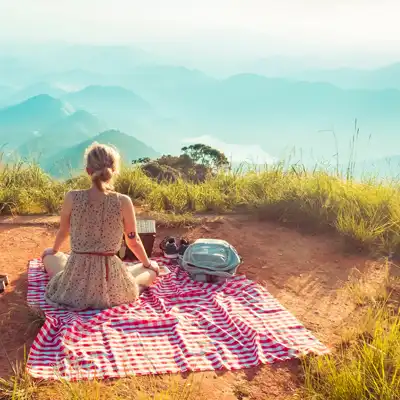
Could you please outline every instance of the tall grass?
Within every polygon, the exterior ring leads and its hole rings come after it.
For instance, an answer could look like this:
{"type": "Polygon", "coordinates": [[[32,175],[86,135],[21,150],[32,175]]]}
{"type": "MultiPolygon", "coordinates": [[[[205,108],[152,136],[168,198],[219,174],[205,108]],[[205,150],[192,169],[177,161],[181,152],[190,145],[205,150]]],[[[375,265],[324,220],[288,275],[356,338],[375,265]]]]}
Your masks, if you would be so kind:
{"type": "Polygon", "coordinates": [[[371,307],[361,324],[364,328],[363,332],[359,333],[353,340],[345,342],[330,355],[318,358],[309,357],[304,361],[305,391],[304,397],[315,400],[359,400],[368,399],[391,400],[400,399],[400,313],[382,304],[378,306],[371,307]]]}
{"type": "Polygon", "coordinates": [[[390,272],[393,268],[399,267],[387,261],[378,267],[374,266],[375,277],[372,281],[367,279],[368,275],[359,273],[358,277],[352,276],[342,290],[354,301],[358,308],[352,322],[345,325],[341,333],[341,341],[331,354],[321,357],[307,357],[303,360],[304,380],[304,389],[302,398],[316,400],[365,400],[369,399],[392,400],[400,399],[400,308],[399,304],[400,284],[400,279],[390,272]]]}
{"type": "MultiPolygon", "coordinates": [[[[316,169],[311,172],[300,166],[286,167],[277,165],[261,171],[249,171],[241,173],[229,172],[220,173],[200,184],[194,184],[179,180],[174,183],[158,183],[148,177],[137,167],[124,167],[115,184],[116,190],[129,196],[138,203],[148,206],[152,211],[179,214],[202,212],[220,213],[237,210],[256,211],[261,216],[311,228],[319,227],[333,229],[357,243],[386,253],[400,250],[400,191],[397,182],[382,183],[372,179],[360,182],[316,169]]],[[[90,183],[87,177],[80,176],[64,181],[56,181],[46,174],[35,164],[21,162],[2,166],[0,170],[0,214],[13,213],[57,213],[65,193],[71,189],[88,187],[90,183]]]]}

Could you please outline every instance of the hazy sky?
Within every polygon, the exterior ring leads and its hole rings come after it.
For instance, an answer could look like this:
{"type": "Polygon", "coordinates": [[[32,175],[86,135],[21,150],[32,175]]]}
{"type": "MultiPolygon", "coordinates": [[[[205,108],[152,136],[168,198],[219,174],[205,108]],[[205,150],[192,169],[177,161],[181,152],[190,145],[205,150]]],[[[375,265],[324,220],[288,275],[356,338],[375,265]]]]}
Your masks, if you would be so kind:
{"type": "Polygon", "coordinates": [[[400,13],[400,2],[396,0],[200,0],[194,1],[183,0],[0,0],[0,41],[29,40],[64,40],[72,42],[114,42],[186,40],[205,39],[210,46],[209,37],[216,37],[237,42],[244,52],[248,46],[258,50],[268,46],[275,46],[289,52],[315,51],[327,54],[336,50],[380,53],[385,54],[398,53],[400,41],[400,25],[397,20],[400,13]]]}

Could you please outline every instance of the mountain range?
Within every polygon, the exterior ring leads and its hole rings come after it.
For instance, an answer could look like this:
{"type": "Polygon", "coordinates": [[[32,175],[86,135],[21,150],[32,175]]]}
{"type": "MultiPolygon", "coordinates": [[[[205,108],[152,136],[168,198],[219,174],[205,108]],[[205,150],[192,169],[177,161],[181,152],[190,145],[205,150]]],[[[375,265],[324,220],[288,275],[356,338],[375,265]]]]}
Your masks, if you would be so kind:
{"type": "Polygon", "coordinates": [[[84,110],[77,110],[69,104],[48,95],[38,95],[23,102],[0,110],[0,139],[7,154],[13,157],[17,155],[27,159],[36,161],[47,171],[56,176],[64,176],[72,170],[82,167],[84,149],[94,141],[117,146],[127,161],[142,157],[155,157],[158,153],[154,150],[134,137],[115,130],[107,130],[107,123],[96,116],[84,110]]]}
{"type": "Polygon", "coordinates": [[[216,78],[196,69],[159,63],[150,53],[130,46],[67,46],[64,52],[55,46],[40,50],[16,50],[13,55],[6,57],[0,53],[0,128],[0,144],[7,144],[6,149],[22,156],[38,159],[49,171],[56,158],[76,160],[71,165],[80,166],[73,155],[81,152],[80,144],[87,143],[104,131],[110,133],[100,138],[118,142],[118,146],[129,148],[132,155],[142,157],[160,153],[179,153],[182,143],[197,137],[211,137],[222,143],[239,145],[245,148],[256,144],[273,157],[280,158],[290,149],[303,150],[303,155],[311,160],[329,158],[338,151],[345,160],[350,154],[350,143],[356,138],[358,154],[363,159],[384,159],[400,146],[400,118],[400,63],[370,71],[345,68],[327,70],[311,68],[300,65],[265,60],[253,66],[253,70],[224,78],[216,78]],[[135,144],[143,154],[133,154],[135,144]]]}
{"type": "Polygon", "coordinates": [[[64,149],[75,145],[88,138],[92,138],[100,132],[107,130],[107,124],[88,112],[80,110],[68,116],[63,118],[48,126],[35,136],[18,147],[17,151],[20,156],[33,159],[39,159],[42,157],[49,157],[59,152],[64,149]]]}
{"type": "Polygon", "coordinates": [[[0,143],[3,145],[7,144],[11,148],[22,144],[36,135],[40,134],[41,130],[56,123],[74,112],[73,108],[67,104],[64,104],[61,100],[53,98],[47,95],[39,95],[29,99],[22,103],[2,109],[0,109],[0,143]]]}
{"type": "Polygon", "coordinates": [[[349,89],[367,89],[371,90],[394,89],[400,89],[400,63],[396,63],[391,65],[376,69],[363,69],[345,68],[320,70],[312,69],[307,70],[290,74],[291,78],[305,80],[311,82],[328,82],[339,87],[349,89]]]}

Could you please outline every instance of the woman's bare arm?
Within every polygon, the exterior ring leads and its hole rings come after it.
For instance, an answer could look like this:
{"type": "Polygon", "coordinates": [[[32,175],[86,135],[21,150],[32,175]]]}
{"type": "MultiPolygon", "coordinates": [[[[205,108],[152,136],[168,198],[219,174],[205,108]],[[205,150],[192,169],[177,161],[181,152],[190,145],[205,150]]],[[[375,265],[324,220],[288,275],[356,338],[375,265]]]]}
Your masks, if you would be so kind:
{"type": "Polygon", "coordinates": [[[137,232],[137,226],[136,217],[133,204],[131,200],[128,196],[123,195],[121,196],[122,214],[124,226],[125,240],[127,245],[143,265],[148,268],[151,268],[151,263],[147,255],[139,235],[137,232]]]}
{"type": "Polygon", "coordinates": [[[60,226],[56,236],[54,244],[53,249],[55,253],[59,251],[64,241],[68,238],[69,234],[70,226],[70,219],[72,210],[73,200],[72,192],[68,192],[65,197],[63,205],[61,210],[60,217],[60,226]]]}
{"type": "Polygon", "coordinates": [[[73,196],[71,192],[68,192],[65,197],[60,214],[60,226],[58,231],[52,248],[46,250],[42,255],[42,260],[48,255],[57,253],[60,249],[64,241],[68,238],[69,234],[70,224],[70,220],[72,209],[73,200],[73,196]]]}

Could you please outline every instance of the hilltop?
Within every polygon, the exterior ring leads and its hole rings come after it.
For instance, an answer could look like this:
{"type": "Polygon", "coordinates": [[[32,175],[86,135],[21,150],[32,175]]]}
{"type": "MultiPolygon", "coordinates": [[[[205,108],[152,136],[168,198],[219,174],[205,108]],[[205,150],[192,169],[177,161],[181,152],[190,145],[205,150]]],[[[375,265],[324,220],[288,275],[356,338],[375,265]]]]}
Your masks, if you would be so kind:
{"type": "Polygon", "coordinates": [[[0,143],[7,144],[11,147],[15,147],[32,138],[39,133],[45,128],[70,115],[75,111],[72,107],[65,103],[48,95],[38,95],[27,100],[19,104],[0,109],[0,143]]]}
{"type": "Polygon", "coordinates": [[[20,156],[32,159],[47,158],[64,149],[66,149],[79,143],[88,138],[95,137],[98,133],[106,130],[107,124],[88,112],[81,110],[62,118],[51,125],[42,130],[39,135],[21,145],[16,151],[20,156]]]}
{"type": "Polygon", "coordinates": [[[133,160],[146,157],[155,158],[159,155],[155,150],[135,138],[117,130],[108,130],[79,143],[79,144],[65,149],[58,152],[52,156],[47,158],[41,163],[46,171],[50,172],[54,176],[59,176],[64,177],[72,172],[83,170],[84,154],[86,148],[94,142],[113,145],[119,149],[122,158],[125,162],[129,163],[133,160]]]}

